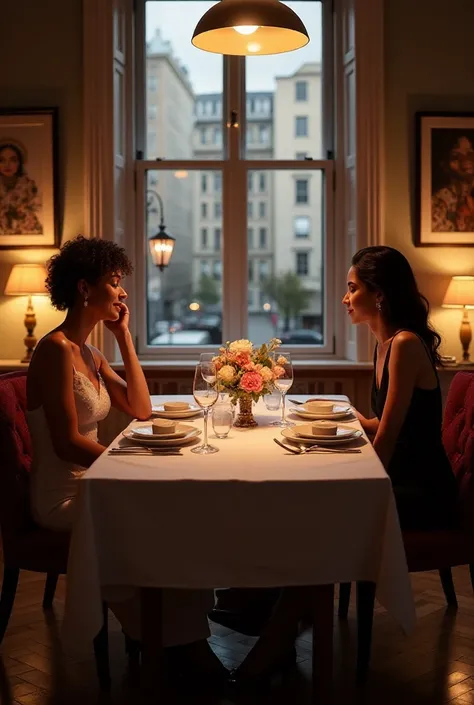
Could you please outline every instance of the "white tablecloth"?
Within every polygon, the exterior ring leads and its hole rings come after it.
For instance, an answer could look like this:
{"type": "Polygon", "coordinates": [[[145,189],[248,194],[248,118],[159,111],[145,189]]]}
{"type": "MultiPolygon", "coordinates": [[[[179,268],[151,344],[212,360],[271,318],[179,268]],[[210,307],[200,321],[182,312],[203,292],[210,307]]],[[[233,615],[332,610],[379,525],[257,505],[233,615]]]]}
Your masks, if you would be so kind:
{"type": "MultiPolygon", "coordinates": [[[[88,650],[102,623],[101,586],[151,586],[191,588],[310,585],[369,579],[377,583],[377,598],[408,632],[414,627],[414,607],[403,545],[390,482],[371,445],[367,441],[360,454],[324,454],[290,455],[271,441],[281,430],[267,425],[276,417],[260,401],[253,411],[260,427],[249,430],[233,428],[227,439],[214,439],[210,423],[210,442],[221,449],[218,454],[202,456],[191,453],[190,448],[183,449],[183,456],[112,456],[105,453],[88,469],[80,483],[77,520],[70,549],[64,630],[67,644],[77,651],[88,650]]],[[[153,404],[161,403],[165,397],[153,397],[153,404]]],[[[202,419],[189,422],[202,428],[202,419]]],[[[174,397],[189,402],[192,397],[174,397]]]]}

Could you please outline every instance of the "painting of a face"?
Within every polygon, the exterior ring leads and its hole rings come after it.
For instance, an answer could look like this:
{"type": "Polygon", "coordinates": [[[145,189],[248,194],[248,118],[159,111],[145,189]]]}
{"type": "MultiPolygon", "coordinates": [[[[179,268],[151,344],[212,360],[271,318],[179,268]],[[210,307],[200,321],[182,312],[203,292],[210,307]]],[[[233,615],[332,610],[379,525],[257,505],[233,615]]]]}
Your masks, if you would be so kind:
{"type": "Polygon", "coordinates": [[[20,165],[19,159],[17,154],[12,148],[6,147],[0,150],[0,175],[9,178],[15,176],[18,172],[20,165]]]}

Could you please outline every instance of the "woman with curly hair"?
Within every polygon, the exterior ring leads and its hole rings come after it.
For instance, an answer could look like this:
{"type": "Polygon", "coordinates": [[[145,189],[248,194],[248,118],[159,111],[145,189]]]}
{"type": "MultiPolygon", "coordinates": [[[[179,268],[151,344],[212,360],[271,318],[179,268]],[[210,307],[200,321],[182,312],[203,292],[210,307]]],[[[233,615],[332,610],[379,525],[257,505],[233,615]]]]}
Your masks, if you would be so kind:
{"type": "MultiPolygon", "coordinates": [[[[39,525],[58,531],[71,531],[75,517],[78,480],[85,471],[106,449],[97,438],[98,422],[105,418],[112,406],[138,419],[148,419],[151,415],[151,401],[146,381],[135,351],[128,326],[129,311],[125,303],[127,296],[121,279],[131,274],[132,266],[123,248],[110,241],[79,236],[65,243],[60,252],[49,260],[46,284],[53,306],[61,311],[67,311],[64,321],[39,341],[30,363],[27,380],[28,423],[33,447],[31,494],[33,516],[39,525]],[[95,326],[102,321],[115,336],[124,363],[126,382],[116,374],[100,351],[86,342],[95,326]]],[[[174,651],[181,667],[186,665],[220,675],[225,669],[207,644],[209,633],[207,613],[212,605],[212,592],[168,590],[164,593],[163,644],[180,648],[174,651]]],[[[139,640],[140,609],[139,600],[135,598],[124,602],[109,604],[130,636],[139,640]]]]}

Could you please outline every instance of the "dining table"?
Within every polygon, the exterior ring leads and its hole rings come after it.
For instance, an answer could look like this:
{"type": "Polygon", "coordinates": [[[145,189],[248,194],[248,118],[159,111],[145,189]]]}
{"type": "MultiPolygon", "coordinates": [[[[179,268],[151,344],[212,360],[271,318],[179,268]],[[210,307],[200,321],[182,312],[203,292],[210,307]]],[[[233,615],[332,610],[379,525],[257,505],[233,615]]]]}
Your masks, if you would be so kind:
{"type": "MultiPolygon", "coordinates": [[[[258,425],[250,429],[232,428],[227,438],[217,439],[209,427],[209,440],[220,451],[209,456],[191,453],[192,445],[183,447],[178,454],[115,453],[112,449],[131,443],[120,433],[80,479],[75,523],[70,547],[63,632],[66,648],[80,654],[88,652],[103,623],[103,593],[110,588],[122,589],[124,596],[140,590],[142,610],[142,673],[149,694],[160,687],[160,592],[164,587],[181,589],[310,586],[314,593],[313,618],[318,636],[313,641],[313,702],[330,702],[331,682],[334,584],[361,580],[375,584],[376,598],[408,634],[413,629],[415,618],[414,604],[391,482],[351,407],[342,423],[363,432],[354,444],[361,452],[345,453],[328,451],[294,454],[277,445],[273,439],[284,440],[280,428],[271,425],[281,412],[268,410],[261,398],[252,409],[258,425]]],[[[152,396],[153,408],[169,400],[193,403],[193,396],[152,396]]],[[[287,401],[287,419],[299,423],[291,402],[287,401]]],[[[347,397],[327,394],[323,397],[350,406],[347,397]]],[[[202,430],[202,414],[185,422],[202,430]]],[[[295,401],[306,401],[306,396],[292,396],[295,401]]]]}

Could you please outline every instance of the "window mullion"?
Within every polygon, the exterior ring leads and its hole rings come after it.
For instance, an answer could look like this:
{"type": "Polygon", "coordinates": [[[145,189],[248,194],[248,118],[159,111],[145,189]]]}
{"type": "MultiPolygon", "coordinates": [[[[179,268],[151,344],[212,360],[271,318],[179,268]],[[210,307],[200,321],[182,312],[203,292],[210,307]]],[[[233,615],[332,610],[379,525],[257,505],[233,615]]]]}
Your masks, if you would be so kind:
{"type": "Polygon", "coordinates": [[[244,60],[239,57],[225,57],[224,68],[224,127],[226,131],[226,158],[223,168],[223,341],[244,337],[247,329],[247,292],[248,288],[247,271],[247,176],[245,164],[241,159],[243,140],[245,133],[245,91],[244,60]]]}

